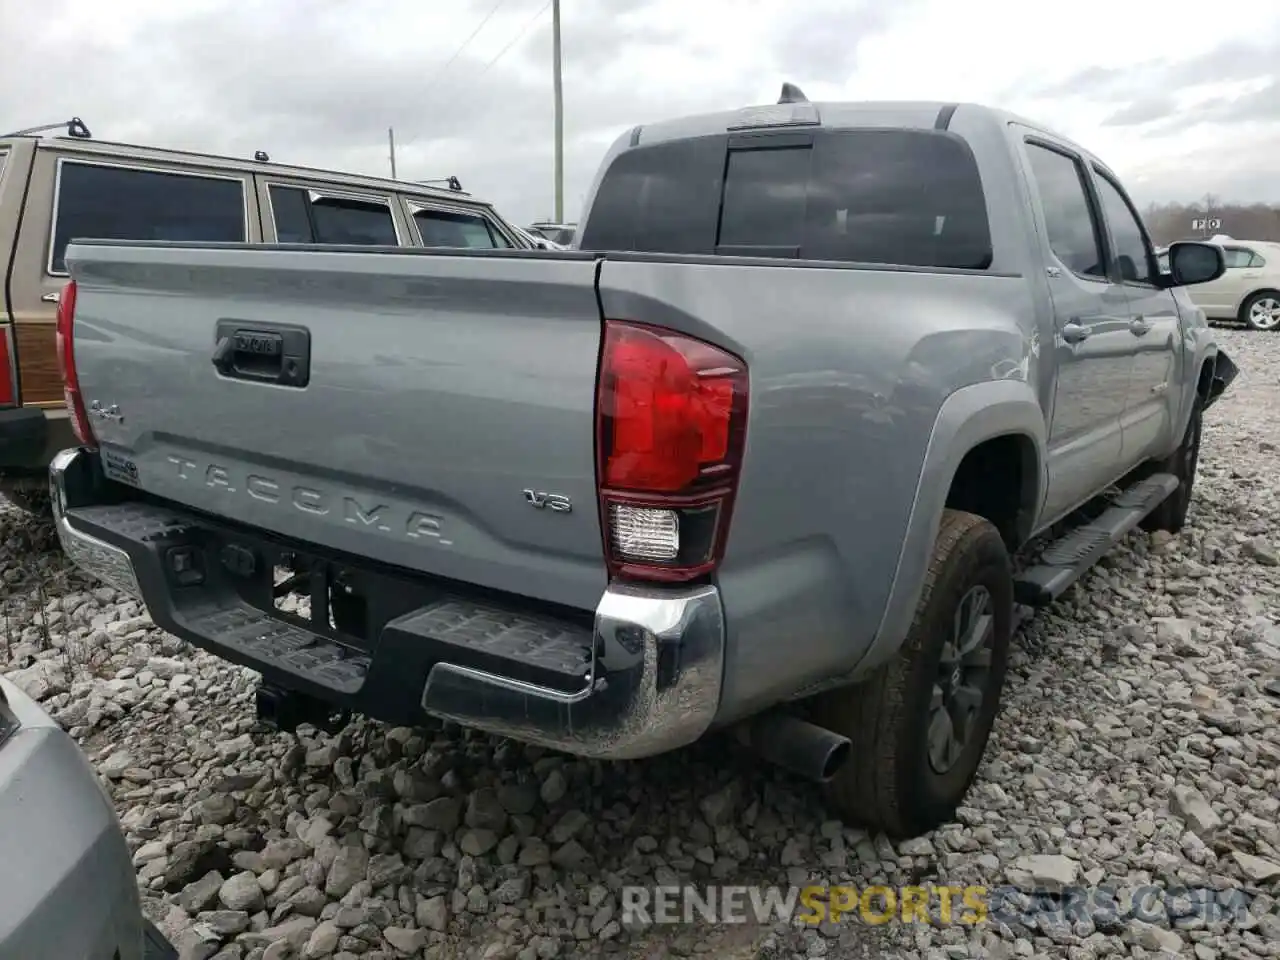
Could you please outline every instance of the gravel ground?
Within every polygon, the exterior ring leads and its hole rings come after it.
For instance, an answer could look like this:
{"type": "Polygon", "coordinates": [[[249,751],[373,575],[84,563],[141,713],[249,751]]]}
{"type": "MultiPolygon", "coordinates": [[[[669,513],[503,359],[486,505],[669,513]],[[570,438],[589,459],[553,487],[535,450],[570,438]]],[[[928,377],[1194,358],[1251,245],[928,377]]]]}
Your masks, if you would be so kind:
{"type": "Polygon", "coordinates": [[[1194,956],[1201,959],[1280,956],[1280,697],[1263,689],[1280,674],[1280,489],[1275,479],[1280,431],[1280,337],[1224,329],[1221,339],[1243,370],[1231,393],[1208,416],[1192,523],[1180,537],[1136,533],[1070,596],[1024,628],[1013,655],[1005,701],[981,776],[956,822],[927,837],[895,844],[829,820],[817,792],[715,741],[657,760],[624,764],[584,762],[446,726],[402,730],[358,719],[337,736],[272,734],[254,726],[252,673],[196,651],[155,629],[137,604],[66,569],[48,531],[7,510],[0,515],[5,626],[0,663],[76,737],[104,777],[129,837],[147,910],[189,958],[541,958],[583,956],[847,957],[1194,956]],[[979,925],[863,924],[622,926],[621,887],[675,883],[872,884],[1092,885],[1186,887],[1249,897],[1249,911],[1208,919],[1173,900],[1166,919],[1007,916],[979,925]]]}

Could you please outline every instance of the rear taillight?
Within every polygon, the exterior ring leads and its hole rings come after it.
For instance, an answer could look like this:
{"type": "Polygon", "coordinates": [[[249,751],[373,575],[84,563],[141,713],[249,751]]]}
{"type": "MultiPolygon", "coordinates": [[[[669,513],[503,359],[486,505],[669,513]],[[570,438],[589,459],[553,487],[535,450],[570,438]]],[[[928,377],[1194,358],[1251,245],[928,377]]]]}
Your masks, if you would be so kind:
{"type": "Polygon", "coordinates": [[[713,572],[723,556],[745,443],[748,391],[747,366],[741,359],[705,342],[666,329],[608,319],[605,329],[597,396],[597,471],[606,557],[611,576],[682,582],[713,572]]]}
{"type": "Polygon", "coordinates": [[[17,402],[17,385],[15,381],[15,366],[13,362],[12,337],[13,333],[12,325],[0,326],[0,406],[14,406],[17,402]]]}
{"type": "Polygon", "coordinates": [[[83,445],[96,446],[96,441],[89,423],[80,389],[75,365],[73,329],[76,303],[76,281],[68,283],[60,295],[57,312],[56,329],[56,347],[60,374],[64,385],[64,398],[75,436],[83,445]]]}

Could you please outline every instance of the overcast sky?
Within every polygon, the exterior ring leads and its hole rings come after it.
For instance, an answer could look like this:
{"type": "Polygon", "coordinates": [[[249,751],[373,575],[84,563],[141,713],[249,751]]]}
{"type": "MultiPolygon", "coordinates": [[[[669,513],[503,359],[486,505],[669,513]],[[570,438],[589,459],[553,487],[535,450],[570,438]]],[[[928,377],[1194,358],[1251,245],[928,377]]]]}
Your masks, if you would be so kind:
{"type": "MultiPolygon", "coordinates": [[[[562,0],[567,218],[574,218],[603,150],[622,129],[670,116],[775,101],[783,79],[798,83],[811,99],[967,99],[1012,109],[1081,141],[1117,169],[1139,201],[1197,198],[1210,191],[1224,199],[1280,201],[1280,2],[1241,0],[1220,7],[1190,0],[1143,4],[1111,0],[791,0],[562,0]]],[[[549,216],[553,210],[551,18],[547,0],[179,0],[0,0],[0,131],[81,115],[96,137],[243,155],[265,148],[276,161],[388,174],[387,126],[396,129],[398,173],[406,180],[453,175],[519,223],[549,216]]]]}

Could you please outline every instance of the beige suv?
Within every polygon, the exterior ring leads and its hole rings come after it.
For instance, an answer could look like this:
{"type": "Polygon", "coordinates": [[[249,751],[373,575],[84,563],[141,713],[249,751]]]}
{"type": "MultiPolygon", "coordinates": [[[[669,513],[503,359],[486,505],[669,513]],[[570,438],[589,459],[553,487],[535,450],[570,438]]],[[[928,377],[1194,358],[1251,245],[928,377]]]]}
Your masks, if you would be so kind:
{"type": "MultiPolygon", "coordinates": [[[[1241,322],[1256,330],[1274,330],[1280,327],[1280,243],[1259,241],[1242,241],[1224,237],[1215,237],[1212,241],[1223,247],[1227,269],[1220,278],[1211,282],[1186,288],[1191,301],[1203,309],[1209,320],[1232,320],[1241,322]]],[[[1167,256],[1161,255],[1161,269],[1167,268],[1167,256]]]]}
{"type": "Polygon", "coordinates": [[[532,243],[496,213],[492,206],[463,192],[454,178],[448,190],[407,182],[280,165],[260,154],[254,161],[95,141],[77,119],[66,137],[0,136],[0,262],[6,279],[0,290],[0,492],[27,509],[43,509],[47,465],[54,453],[75,443],[65,410],[55,338],[56,300],[68,278],[62,256],[72,238],[449,247],[529,248],[532,243]]]}

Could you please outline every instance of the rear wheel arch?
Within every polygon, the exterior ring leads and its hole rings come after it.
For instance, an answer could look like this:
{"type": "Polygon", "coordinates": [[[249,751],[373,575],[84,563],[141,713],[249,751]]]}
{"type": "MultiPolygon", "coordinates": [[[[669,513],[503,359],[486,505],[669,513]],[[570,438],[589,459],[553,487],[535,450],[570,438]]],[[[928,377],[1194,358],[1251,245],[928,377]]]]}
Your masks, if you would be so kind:
{"type": "Polygon", "coordinates": [[[858,674],[875,668],[896,652],[909,631],[945,511],[962,501],[952,488],[961,469],[984,475],[974,464],[1017,462],[1017,506],[1011,509],[1012,500],[988,492],[987,498],[1002,505],[994,522],[1004,538],[1025,541],[1037,521],[1046,488],[1045,417],[1032,385],[1022,380],[982,381],[951,393],[938,411],[924,456],[893,579],[875,637],[856,668],[858,674]],[[995,453],[1016,454],[1007,460],[994,460],[995,453]]]}
{"type": "Polygon", "coordinates": [[[1039,452],[1034,439],[1028,433],[1010,432],[988,438],[971,447],[962,457],[952,477],[945,503],[946,508],[971,513],[989,520],[1000,533],[1010,551],[1015,551],[1030,537],[1039,504],[1041,466],[1039,452]]]}

